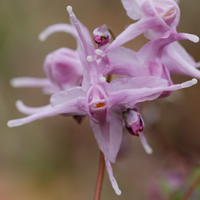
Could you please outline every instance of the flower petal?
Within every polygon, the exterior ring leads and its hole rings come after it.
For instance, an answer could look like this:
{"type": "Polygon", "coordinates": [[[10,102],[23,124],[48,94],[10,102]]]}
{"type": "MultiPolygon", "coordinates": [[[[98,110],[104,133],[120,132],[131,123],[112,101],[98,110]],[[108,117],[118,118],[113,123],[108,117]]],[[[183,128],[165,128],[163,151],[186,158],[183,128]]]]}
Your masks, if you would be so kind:
{"type": "MultiPolygon", "coordinates": [[[[110,141],[114,142],[114,140],[118,140],[117,136],[119,136],[119,134],[117,134],[116,138],[111,140],[110,139],[110,133],[109,135],[110,129],[110,123],[106,122],[102,124],[96,124],[91,120],[90,119],[90,123],[94,133],[96,139],[98,143],[99,147],[104,154],[105,162],[107,169],[108,174],[113,188],[118,196],[119,194],[120,196],[121,192],[119,188],[115,178],[114,177],[112,167],[109,161],[109,149],[111,146],[112,150],[112,151],[118,149],[117,151],[118,153],[119,147],[116,148],[116,147],[113,148],[114,145],[110,145],[110,141]]],[[[121,138],[120,140],[120,145],[121,143],[121,138]]]]}
{"type": "Polygon", "coordinates": [[[61,48],[57,50],[53,52],[52,52],[46,56],[43,67],[46,75],[51,81],[54,84],[62,90],[67,89],[74,86],[80,86],[82,82],[83,70],[81,63],[80,63],[77,51],[72,50],[67,48],[61,48]]]}
{"type": "Polygon", "coordinates": [[[7,125],[10,127],[20,126],[21,125],[26,124],[28,123],[36,120],[45,118],[50,117],[61,114],[81,115],[84,113],[81,107],[84,103],[84,100],[79,98],[78,99],[72,100],[56,106],[52,107],[48,109],[43,110],[39,112],[24,118],[13,120],[8,121],[7,125]]]}
{"type": "Polygon", "coordinates": [[[39,40],[44,41],[51,35],[58,32],[65,32],[70,34],[76,38],[78,37],[76,36],[78,36],[76,31],[74,27],[75,26],[73,26],[69,24],[64,24],[65,23],[61,24],[58,24],[52,25],[48,27],[43,31],[39,34],[39,40]]]}
{"type": "Polygon", "coordinates": [[[107,52],[122,45],[131,40],[132,40],[141,34],[145,32],[149,29],[153,27],[153,24],[151,23],[151,19],[142,19],[130,25],[121,33],[117,36],[115,40],[109,45],[108,46],[105,50],[105,52],[107,52]]]}
{"type": "Polygon", "coordinates": [[[17,100],[19,101],[16,101],[16,106],[19,111],[25,114],[29,115],[37,113],[42,111],[47,110],[51,108],[51,105],[48,105],[40,107],[29,107],[25,105],[24,104],[21,100],[17,100]]]}
{"type": "Polygon", "coordinates": [[[152,149],[149,145],[147,141],[146,137],[143,132],[140,132],[139,135],[140,140],[142,144],[142,145],[144,148],[147,154],[152,154],[153,150],[152,149]]]}
{"type": "MultiPolygon", "coordinates": [[[[152,100],[158,98],[161,94],[162,92],[167,91],[172,91],[180,89],[189,87],[197,83],[197,80],[195,79],[178,84],[169,86],[164,86],[164,84],[168,81],[160,79],[160,84],[162,85],[157,85],[159,82],[157,77],[150,77],[149,76],[148,80],[146,76],[142,84],[142,81],[140,82],[141,84],[136,85],[137,87],[134,86],[134,89],[123,89],[122,85],[119,89],[121,89],[110,94],[110,105],[111,107],[117,104],[122,106],[124,109],[131,108],[137,103],[152,100]],[[154,82],[149,82],[151,78],[155,78],[154,82]],[[146,78],[146,82],[145,84],[145,80],[146,78]],[[156,84],[155,85],[155,86],[152,85],[156,84]]],[[[124,86],[126,86],[126,88],[130,87],[130,81],[129,84],[124,83],[124,86]]],[[[137,78],[134,79],[137,80],[137,78]]]]}
{"type": "Polygon", "coordinates": [[[121,0],[122,3],[124,7],[127,12],[127,14],[131,19],[136,20],[140,19],[142,16],[142,12],[141,14],[140,8],[141,4],[145,1],[143,0],[138,0],[140,1],[134,0],[121,0]]]}
{"type": "Polygon", "coordinates": [[[150,76],[148,77],[138,77],[128,78],[116,79],[114,80],[110,83],[112,87],[113,91],[113,92],[124,91],[122,90],[133,89],[133,90],[135,89],[152,88],[163,87],[168,85],[168,82],[165,80],[159,77],[150,76]]]}
{"type": "Polygon", "coordinates": [[[186,51],[178,42],[174,42],[176,43],[171,44],[166,48],[164,54],[163,52],[162,60],[164,64],[168,69],[171,73],[179,74],[183,74],[187,75],[200,79],[200,71],[195,67],[200,67],[200,62],[198,63],[195,62],[195,61],[186,51]]]}
{"type": "Polygon", "coordinates": [[[61,91],[52,95],[50,99],[51,105],[54,106],[64,103],[68,101],[70,101],[74,99],[81,98],[86,98],[86,94],[83,90],[82,88],[77,86],[78,87],[74,87],[67,90],[61,91]]]}
{"type": "Polygon", "coordinates": [[[17,77],[19,78],[15,78],[11,79],[11,80],[10,84],[14,87],[50,87],[48,86],[52,85],[50,81],[46,78],[40,78],[24,77],[17,77]]]}

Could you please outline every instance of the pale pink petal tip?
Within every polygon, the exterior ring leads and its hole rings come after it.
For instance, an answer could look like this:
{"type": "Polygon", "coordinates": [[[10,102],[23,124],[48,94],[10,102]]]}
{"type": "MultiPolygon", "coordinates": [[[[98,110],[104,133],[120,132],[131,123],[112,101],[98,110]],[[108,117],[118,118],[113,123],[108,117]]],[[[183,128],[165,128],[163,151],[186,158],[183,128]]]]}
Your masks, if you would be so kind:
{"type": "Polygon", "coordinates": [[[117,183],[115,179],[112,179],[111,182],[112,186],[115,191],[115,192],[117,195],[121,195],[122,192],[121,191],[119,188],[117,183]]]}
{"type": "Polygon", "coordinates": [[[186,38],[191,41],[195,43],[198,43],[199,41],[199,37],[195,35],[191,34],[189,34],[185,33],[186,38]]]}
{"type": "Polygon", "coordinates": [[[195,35],[191,35],[191,37],[189,38],[192,42],[197,43],[199,42],[199,37],[195,35]]]}
{"type": "Polygon", "coordinates": [[[23,121],[20,119],[16,120],[12,120],[8,121],[7,126],[10,127],[14,127],[18,126],[23,125],[23,121]]]}
{"type": "Polygon", "coordinates": [[[153,152],[152,148],[148,145],[144,145],[146,146],[143,146],[147,154],[152,154],[153,152]]]}
{"type": "Polygon", "coordinates": [[[18,110],[22,110],[20,108],[24,106],[23,102],[21,100],[17,100],[15,104],[18,110]]]}
{"type": "Polygon", "coordinates": [[[194,78],[190,81],[188,81],[181,84],[182,88],[186,88],[196,84],[198,82],[196,78],[194,78]]]}
{"type": "Polygon", "coordinates": [[[145,136],[143,132],[140,132],[140,137],[139,137],[143,147],[147,154],[152,154],[153,152],[152,148],[150,147],[145,136]]]}
{"type": "Polygon", "coordinates": [[[72,7],[71,6],[67,6],[67,10],[70,16],[72,13],[72,7]]]}
{"type": "Polygon", "coordinates": [[[46,34],[44,34],[43,32],[39,34],[38,39],[41,41],[45,41],[47,37],[46,34]]]}
{"type": "Polygon", "coordinates": [[[16,78],[12,78],[14,79],[11,79],[10,84],[11,86],[16,88],[17,87],[21,87],[22,85],[20,79],[16,78]]]}

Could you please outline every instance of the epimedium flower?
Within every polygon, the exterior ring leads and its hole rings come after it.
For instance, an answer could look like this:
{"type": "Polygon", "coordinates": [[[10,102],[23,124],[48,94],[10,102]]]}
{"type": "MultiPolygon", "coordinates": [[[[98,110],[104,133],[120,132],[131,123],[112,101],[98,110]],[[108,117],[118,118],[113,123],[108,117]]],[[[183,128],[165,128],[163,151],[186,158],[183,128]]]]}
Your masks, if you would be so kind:
{"type": "Polygon", "coordinates": [[[127,12],[127,14],[130,18],[134,20],[138,20],[138,21],[130,25],[120,34],[119,34],[109,47],[105,50],[106,52],[123,44],[133,39],[141,34],[145,33],[145,36],[150,39],[154,39],[159,37],[161,35],[167,31],[169,31],[172,27],[176,27],[178,25],[180,17],[180,10],[177,4],[177,3],[172,0],[121,0],[124,7],[127,12]]]}
{"type": "MultiPolygon", "coordinates": [[[[162,78],[167,80],[169,85],[172,85],[173,83],[170,76],[169,69],[171,73],[170,67],[176,69],[176,63],[181,61],[176,61],[179,57],[176,58],[176,54],[174,51],[174,60],[170,59],[170,56],[166,53],[166,49],[174,42],[180,40],[188,39],[194,42],[198,42],[199,38],[195,35],[183,33],[177,33],[176,29],[172,27],[172,29],[166,32],[160,37],[154,40],[150,41],[145,45],[137,52],[131,50],[124,47],[119,47],[107,53],[108,60],[109,64],[109,67],[102,68],[103,74],[116,74],[122,77],[145,77],[154,76],[162,78]],[[166,60],[164,63],[164,57],[166,60]]],[[[162,97],[169,95],[169,92],[163,92],[162,97]]],[[[190,73],[195,77],[200,78],[198,74],[190,73]]],[[[199,72],[196,68],[195,70],[199,72]]]]}
{"type": "MultiPolygon", "coordinates": [[[[133,39],[139,35],[143,33],[147,38],[151,39],[155,39],[162,36],[166,32],[177,27],[180,17],[180,10],[177,4],[179,1],[169,0],[122,0],[122,3],[129,17],[134,20],[139,20],[129,26],[120,34],[116,38],[105,50],[106,53],[112,50],[133,39]]],[[[200,67],[200,62],[196,62],[178,42],[174,42],[167,46],[163,52],[162,59],[163,57],[163,62],[168,69],[169,69],[170,73],[183,74],[191,76],[200,79],[200,73],[197,67],[200,67]]],[[[198,40],[194,41],[198,43],[198,40]]]]}
{"type": "MultiPolygon", "coordinates": [[[[78,47],[74,50],[67,48],[61,48],[54,51],[48,54],[45,59],[43,66],[44,71],[47,78],[37,78],[25,77],[13,78],[11,81],[11,85],[14,87],[42,87],[43,93],[51,95],[55,93],[75,86],[79,86],[82,84],[83,74],[83,69],[79,59],[78,52],[78,47]]],[[[67,24],[58,24],[47,27],[39,36],[40,41],[45,41],[47,37],[56,32],[65,32],[70,34],[78,41],[77,36],[78,36],[74,26],[67,24]]],[[[28,108],[24,105],[22,101],[17,101],[16,106],[19,111],[25,114],[32,114],[39,111],[37,109],[32,109],[28,108]]],[[[80,124],[85,115],[73,115],[74,119],[80,124]]],[[[82,29],[85,29],[85,34],[87,34],[87,29],[82,25],[82,29]]],[[[47,106],[40,108],[41,110],[47,106]]],[[[89,31],[88,34],[89,36],[89,31]]]]}
{"type": "Polygon", "coordinates": [[[163,91],[171,91],[192,86],[198,81],[195,79],[179,84],[169,86],[168,81],[159,77],[152,76],[150,77],[138,77],[118,79],[114,80],[110,83],[107,83],[105,77],[102,76],[99,66],[102,62],[92,58],[96,57],[94,45],[88,39],[73,12],[71,6],[68,6],[67,8],[72,22],[78,33],[79,50],[78,51],[81,63],[83,67],[83,81],[81,86],[72,87],[72,88],[55,93],[50,99],[50,104],[44,107],[38,108],[34,108],[26,107],[27,109],[38,110],[31,115],[24,118],[9,121],[8,124],[9,127],[19,126],[33,121],[47,117],[51,117],[59,114],[70,115],[83,115],[87,114],[89,117],[91,126],[100,149],[103,152],[108,173],[112,186],[117,194],[120,196],[121,192],[114,177],[110,162],[115,162],[116,156],[119,150],[122,138],[122,129],[124,125],[123,114],[121,114],[129,109],[134,108],[135,104],[145,101],[149,101],[157,98],[161,95],[163,91]]]}
{"type": "MultiPolygon", "coordinates": [[[[74,50],[67,48],[61,48],[48,54],[45,59],[43,66],[44,71],[47,78],[37,78],[25,77],[13,78],[11,81],[11,85],[14,87],[41,87],[44,93],[48,94],[52,94],[59,91],[75,86],[78,86],[82,84],[83,72],[82,66],[79,60],[78,54],[78,50],[74,50]]],[[[75,37],[77,40],[77,35],[76,31],[72,25],[66,24],[57,24],[49,27],[42,32],[39,36],[40,40],[44,41],[50,35],[56,32],[60,31],[68,33],[75,37]]]]}

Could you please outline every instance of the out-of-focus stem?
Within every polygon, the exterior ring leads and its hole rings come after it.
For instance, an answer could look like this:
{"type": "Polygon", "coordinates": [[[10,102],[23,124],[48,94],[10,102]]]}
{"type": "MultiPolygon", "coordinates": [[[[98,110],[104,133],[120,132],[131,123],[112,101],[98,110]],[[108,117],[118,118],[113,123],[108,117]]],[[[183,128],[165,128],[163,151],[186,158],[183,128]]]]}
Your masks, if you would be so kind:
{"type": "Polygon", "coordinates": [[[103,182],[104,173],[105,165],[104,155],[100,150],[100,157],[99,164],[98,175],[96,185],[95,191],[94,200],[100,200],[101,191],[103,182]]]}
{"type": "Polygon", "coordinates": [[[195,181],[190,187],[182,199],[183,200],[188,200],[191,195],[194,191],[200,182],[200,174],[195,181]]]}

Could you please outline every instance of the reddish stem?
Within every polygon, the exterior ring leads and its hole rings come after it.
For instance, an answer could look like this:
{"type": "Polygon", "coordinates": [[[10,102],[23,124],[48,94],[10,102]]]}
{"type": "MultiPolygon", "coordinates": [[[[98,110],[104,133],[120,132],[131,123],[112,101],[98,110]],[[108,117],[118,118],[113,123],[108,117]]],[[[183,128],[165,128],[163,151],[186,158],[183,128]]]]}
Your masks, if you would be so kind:
{"type": "Polygon", "coordinates": [[[191,195],[194,191],[200,182],[200,174],[195,181],[190,187],[182,199],[183,200],[188,200],[191,195]]]}
{"type": "Polygon", "coordinates": [[[94,200],[100,200],[101,191],[103,182],[104,173],[105,165],[104,155],[100,150],[100,157],[99,164],[98,175],[96,185],[95,191],[94,200]]]}

